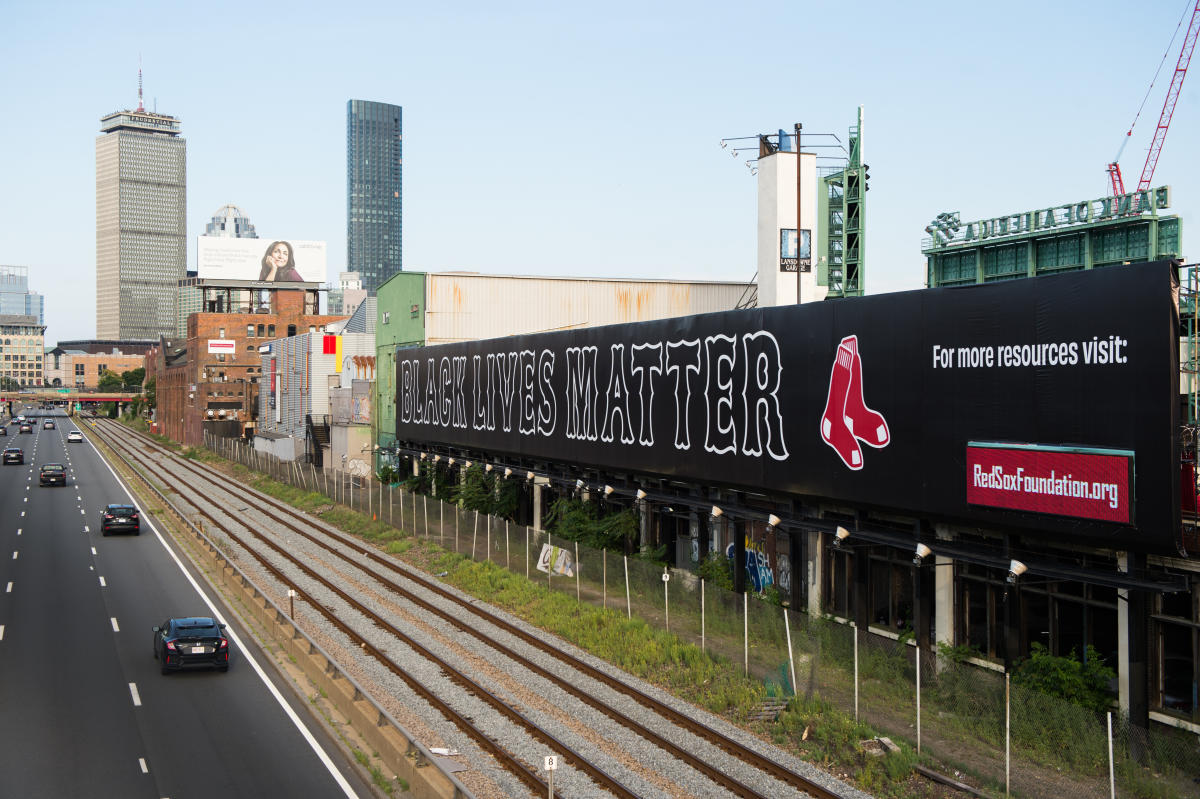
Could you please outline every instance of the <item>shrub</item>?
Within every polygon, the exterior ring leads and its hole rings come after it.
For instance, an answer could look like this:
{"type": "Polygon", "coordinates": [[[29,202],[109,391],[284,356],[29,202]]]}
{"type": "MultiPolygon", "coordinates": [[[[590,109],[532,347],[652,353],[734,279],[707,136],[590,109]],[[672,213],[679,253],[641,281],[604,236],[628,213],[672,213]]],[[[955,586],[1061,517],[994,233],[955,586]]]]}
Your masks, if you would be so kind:
{"type": "Polygon", "coordinates": [[[1013,673],[1013,682],[1043,693],[1063,699],[1085,708],[1098,712],[1106,711],[1111,703],[1108,685],[1115,675],[1092,646],[1088,645],[1086,651],[1086,662],[1079,659],[1074,650],[1066,657],[1053,656],[1043,644],[1035,642],[1031,646],[1030,656],[1019,663],[1013,673]]]}

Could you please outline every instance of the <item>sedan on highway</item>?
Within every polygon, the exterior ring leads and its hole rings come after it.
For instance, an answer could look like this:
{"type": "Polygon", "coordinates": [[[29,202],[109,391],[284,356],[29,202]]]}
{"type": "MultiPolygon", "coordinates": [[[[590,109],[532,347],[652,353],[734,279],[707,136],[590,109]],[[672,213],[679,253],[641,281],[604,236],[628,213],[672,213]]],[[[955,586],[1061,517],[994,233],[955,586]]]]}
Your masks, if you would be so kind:
{"type": "Polygon", "coordinates": [[[159,626],[154,626],[154,658],[159,660],[162,673],[166,674],[170,671],[196,666],[214,667],[221,671],[227,671],[229,667],[229,642],[224,630],[226,626],[209,617],[182,617],[168,619],[159,626]]]}
{"type": "Polygon", "coordinates": [[[24,464],[23,450],[18,447],[6,447],[3,452],[2,460],[4,465],[11,464],[24,464]]]}
{"type": "Polygon", "coordinates": [[[112,532],[131,532],[135,535],[140,535],[140,524],[138,511],[135,507],[125,504],[108,504],[101,514],[101,529],[102,535],[107,536],[112,532]]]}
{"type": "Polygon", "coordinates": [[[69,432],[67,438],[67,443],[78,442],[83,442],[83,437],[82,432],[78,430],[74,430],[69,432]]]}
{"type": "Polygon", "coordinates": [[[22,423],[19,427],[19,433],[23,434],[28,433],[32,434],[32,426],[28,423],[22,423]]]}
{"type": "Polygon", "coordinates": [[[8,435],[7,431],[7,427],[0,425],[0,436],[6,436],[8,435]]]}
{"type": "Polygon", "coordinates": [[[66,486],[66,470],[64,465],[60,463],[46,463],[41,466],[39,474],[39,484],[43,486],[50,485],[57,485],[66,486]]]}
{"type": "Polygon", "coordinates": [[[51,420],[46,420],[43,425],[43,429],[55,429],[55,423],[51,420]]]}

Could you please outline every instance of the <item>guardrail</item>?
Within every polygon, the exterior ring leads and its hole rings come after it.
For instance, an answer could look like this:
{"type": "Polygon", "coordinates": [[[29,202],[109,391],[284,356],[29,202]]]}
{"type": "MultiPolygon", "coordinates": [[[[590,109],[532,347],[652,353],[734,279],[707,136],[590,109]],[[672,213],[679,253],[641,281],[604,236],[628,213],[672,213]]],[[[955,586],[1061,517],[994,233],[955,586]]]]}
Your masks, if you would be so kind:
{"type": "Polygon", "coordinates": [[[445,770],[438,759],[383,708],[280,608],[247,577],[204,532],[188,518],[124,456],[109,447],[111,451],[188,531],[199,545],[197,552],[204,560],[210,574],[223,586],[240,593],[245,606],[266,632],[350,722],[395,777],[408,783],[410,795],[419,799],[472,799],[473,795],[453,774],[445,770]]]}

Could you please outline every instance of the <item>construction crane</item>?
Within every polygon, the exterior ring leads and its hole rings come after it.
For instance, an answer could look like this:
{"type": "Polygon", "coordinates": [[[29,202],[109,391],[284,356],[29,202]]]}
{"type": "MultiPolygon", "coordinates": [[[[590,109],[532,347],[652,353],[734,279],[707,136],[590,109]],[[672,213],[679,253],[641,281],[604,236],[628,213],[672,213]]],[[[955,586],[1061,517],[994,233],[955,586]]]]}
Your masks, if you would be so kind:
{"type": "MultiPolygon", "coordinates": [[[[1179,54],[1176,66],[1137,188],[1138,193],[1149,188],[1165,138],[1200,31],[1200,0],[1197,0],[1193,9],[1190,22],[1179,54]]],[[[1140,115],[1141,108],[1130,127],[1115,159],[1108,166],[1107,170],[1110,177],[1113,196],[1121,196],[1126,193],[1122,176],[1118,161],[1140,115]]]]}

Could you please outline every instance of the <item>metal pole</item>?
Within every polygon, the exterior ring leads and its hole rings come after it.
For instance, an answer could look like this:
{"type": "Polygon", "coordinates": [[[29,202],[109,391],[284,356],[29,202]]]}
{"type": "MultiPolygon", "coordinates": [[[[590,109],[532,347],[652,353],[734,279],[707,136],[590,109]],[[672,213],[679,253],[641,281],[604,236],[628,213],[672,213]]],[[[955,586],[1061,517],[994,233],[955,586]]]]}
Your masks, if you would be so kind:
{"type": "Polygon", "coordinates": [[[525,565],[526,577],[528,580],[530,573],[530,567],[529,563],[530,559],[530,531],[527,525],[526,530],[525,557],[525,565]]]}
{"type": "Polygon", "coordinates": [[[921,750],[921,669],[920,665],[921,657],[921,648],[917,645],[916,652],[916,723],[917,753],[920,754],[921,750]]]}
{"type": "Polygon", "coordinates": [[[631,613],[630,590],[628,570],[628,556],[623,555],[625,579],[627,606],[627,618],[631,619],[631,613]]]}
{"type": "Polygon", "coordinates": [[[705,651],[706,643],[706,630],[705,607],[705,582],[702,578],[700,583],[701,595],[701,646],[702,652],[705,651]]]}
{"type": "Polygon", "coordinates": [[[1114,769],[1113,746],[1112,719],[1112,713],[1110,710],[1107,714],[1107,726],[1108,752],[1110,787],[1110,799],[1115,799],[1115,780],[1114,769]]]}
{"type": "Polygon", "coordinates": [[[1009,794],[1010,788],[1011,746],[1011,714],[1010,675],[1006,670],[1005,677],[1005,792],[1006,798],[1009,794]]]}
{"type": "Polygon", "coordinates": [[[801,259],[802,229],[802,188],[801,165],[801,148],[800,143],[802,123],[795,123],[794,128],[796,137],[797,197],[796,253],[797,305],[801,304],[801,286],[802,282],[801,259]]]}
{"type": "Polygon", "coordinates": [[[669,572],[666,566],[664,566],[663,580],[664,592],[664,606],[665,628],[669,633],[669,593],[668,589],[669,583],[669,572]]]}
{"type": "Polygon", "coordinates": [[[460,515],[458,506],[456,504],[455,509],[455,552],[459,552],[459,537],[460,515]]]}
{"type": "Polygon", "coordinates": [[[743,611],[744,633],[744,674],[748,677],[748,593],[743,591],[743,611]]]}
{"type": "Polygon", "coordinates": [[[427,507],[428,495],[422,495],[423,517],[424,528],[426,537],[428,538],[428,518],[427,507]]]}
{"type": "Polygon", "coordinates": [[[856,723],[859,719],[859,668],[858,645],[859,629],[856,624],[854,627],[853,649],[854,696],[854,714],[856,723]]]}
{"type": "Polygon", "coordinates": [[[606,609],[607,605],[606,599],[607,583],[607,552],[606,548],[602,548],[602,607],[606,609]]]}
{"type": "Polygon", "coordinates": [[[785,631],[787,639],[789,658],[789,664],[793,696],[797,694],[796,687],[796,683],[793,648],[790,630],[790,624],[787,607],[782,609],[785,622],[785,631]]]}
{"type": "Polygon", "coordinates": [[[505,524],[505,534],[506,556],[506,568],[510,568],[511,561],[510,554],[510,540],[509,536],[510,532],[509,521],[507,518],[505,524]]]}
{"type": "Polygon", "coordinates": [[[476,508],[475,512],[473,536],[471,557],[473,561],[475,557],[479,513],[476,508]]]}
{"type": "Polygon", "coordinates": [[[490,552],[490,535],[491,529],[490,516],[489,514],[486,534],[487,560],[491,563],[490,552]]]}

